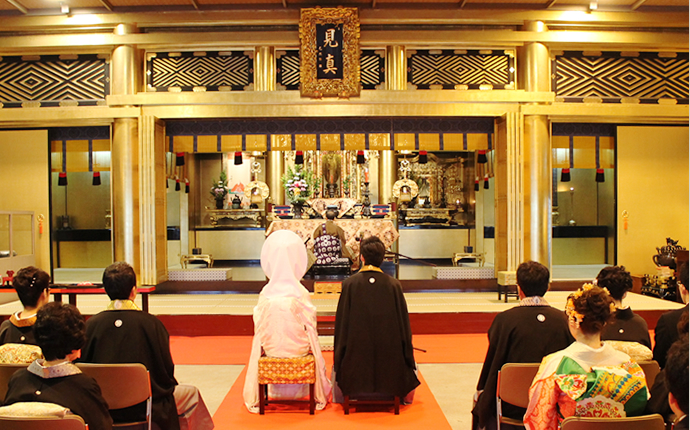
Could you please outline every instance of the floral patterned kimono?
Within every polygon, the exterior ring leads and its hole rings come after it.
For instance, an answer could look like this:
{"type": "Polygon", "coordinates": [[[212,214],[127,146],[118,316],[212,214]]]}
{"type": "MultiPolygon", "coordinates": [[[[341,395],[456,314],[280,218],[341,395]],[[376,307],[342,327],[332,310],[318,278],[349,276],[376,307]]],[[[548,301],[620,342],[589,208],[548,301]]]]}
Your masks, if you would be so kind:
{"type": "Polygon", "coordinates": [[[620,417],[642,415],[648,398],[645,376],[639,365],[626,354],[615,350],[607,343],[596,349],[575,341],[571,346],[544,358],[529,391],[530,402],[524,417],[525,427],[529,430],[557,430],[561,421],[568,416],[620,417]]]}

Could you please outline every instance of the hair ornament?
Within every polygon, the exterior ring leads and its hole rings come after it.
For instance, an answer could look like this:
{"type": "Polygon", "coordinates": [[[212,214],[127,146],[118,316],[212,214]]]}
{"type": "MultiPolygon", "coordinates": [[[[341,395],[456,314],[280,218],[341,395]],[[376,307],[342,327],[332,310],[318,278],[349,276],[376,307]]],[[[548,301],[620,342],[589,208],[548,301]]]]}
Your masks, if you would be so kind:
{"type": "Polygon", "coordinates": [[[33,288],[36,280],[37,278],[38,273],[35,273],[32,277],[31,284],[30,282],[29,288],[33,288]]]}
{"type": "Polygon", "coordinates": [[[576,291],[569,295],[567,301],[565,309],[567,315],[569,320],[573,322],[578,329],[584,318],[584,315],[576,311],[574,303],[575,300],[580,298],[583,294],[583,293],[592,289],[594,285],[591,283],[585,283],[580,289],[576,291]]]}

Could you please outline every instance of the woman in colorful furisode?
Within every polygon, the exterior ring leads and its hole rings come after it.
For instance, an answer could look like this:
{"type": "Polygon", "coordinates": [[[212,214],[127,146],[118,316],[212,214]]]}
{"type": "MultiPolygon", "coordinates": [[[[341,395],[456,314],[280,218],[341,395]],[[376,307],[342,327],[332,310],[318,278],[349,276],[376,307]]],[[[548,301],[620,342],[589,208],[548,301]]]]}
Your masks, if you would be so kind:
{"type": "Polygon", "coordinates": [[[582,288],[568,297],[566,308],[570,330],[576,341],[566,349],[549,355],[544,358],[529,391],[530,402],[524,417],[525,427],[529,430],[556,430],[563,419],[569,416],[621,417],[642,415],[648,398],[645,376],[640,366],[626,354],[616,350],[601,341],[601,331],[616,310],[613,300],[606,290],[586,283],[582,288]]]}
{"type": "MultiPolygon", "coordinates": [[[[306,356],[311,350],[316,364],[316,376],[315,391],[316,409],[322,410],[327,404],[331,391],[330,381],[326,375],[325,362],[321,353],[316,326],[316,307],[312,304],[308,291],[300,282],[307,269],[307,253],[304,244],[298,235],[288,230],[279,230],[269,236],[263,246],[261,256],[261,266],[270,281],[263,287],[253,314],[254,324],[254,338],[243,391],[244,403],[251,413],[259,413],[258,362],[263,349],[267,357],[288,358],[306,356]]],[[[291,400],[305,398],[308,394],[308,385],[300,384],[269,385],[269,398],[276,399],[291,400]]]]}

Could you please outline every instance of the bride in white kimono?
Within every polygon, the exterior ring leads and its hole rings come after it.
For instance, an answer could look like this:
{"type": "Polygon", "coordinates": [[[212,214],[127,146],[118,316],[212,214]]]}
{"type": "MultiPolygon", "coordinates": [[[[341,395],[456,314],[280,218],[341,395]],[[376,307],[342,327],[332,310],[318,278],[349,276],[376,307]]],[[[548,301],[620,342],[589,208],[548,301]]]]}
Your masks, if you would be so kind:
{"type": "MultiPolygon", "coordinates": [[[[305,246],[299,236],[289,230],[280,230],[271,234],[264,243],[261,255],[261,266],[269,281],[263,288],[253,314],[254,326],[254,337],[243,391],[244,403],[251,413],[259,413],[258,366],[262,346],[267,356],[284,358],[304,356],[311,350],[315,359],[317,376],[315,386],[316,409],[321,410],[326,406],[331,392],[331,384],[326,375],[325,362],[321,352],[316,327],[316,307],[312,304],[308,290],[299,282],[307,270],[307,254],[305,246]]],[[[308,385],[300,384],[269,385],[269,399],[304,399],[308,394],[308,385]]]]}

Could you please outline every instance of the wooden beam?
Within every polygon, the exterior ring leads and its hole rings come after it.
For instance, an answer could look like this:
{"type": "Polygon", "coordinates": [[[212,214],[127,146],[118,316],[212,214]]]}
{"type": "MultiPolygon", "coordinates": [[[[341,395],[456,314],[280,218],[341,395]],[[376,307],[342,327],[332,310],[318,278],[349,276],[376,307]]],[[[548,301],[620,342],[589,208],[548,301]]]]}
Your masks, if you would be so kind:
{"type": "Polygon", "coordinates": [[[15,0],[7,0],[7,2],[14,6],[24,14],[28,14],[28,9],[17,1],[15,0]]]}

